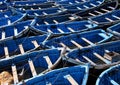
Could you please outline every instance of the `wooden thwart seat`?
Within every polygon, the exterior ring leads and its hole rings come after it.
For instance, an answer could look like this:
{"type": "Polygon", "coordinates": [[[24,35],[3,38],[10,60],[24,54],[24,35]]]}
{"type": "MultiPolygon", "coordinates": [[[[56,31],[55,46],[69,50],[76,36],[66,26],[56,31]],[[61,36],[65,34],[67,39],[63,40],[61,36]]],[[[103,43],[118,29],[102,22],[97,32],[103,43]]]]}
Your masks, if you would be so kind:
{"type": "Polygon", "coordinates": [[[106,17],[107,18],[104,18],[110,22],[114,22],[115,21],[111,19],[106,17]]]}
{"type": "Polygon", "coordinates": [[[92,3],[90,3],[91,6],[96,7],[96,5],[92,3]]]}
{"type": "Polygon", "coordinates": [[[67,75],[63,77],[68,80],[71,84],[72,85],[79,85],[70,74],[67,75]]]}
{"type": "Polygon", "coordinates": [[[83,46],[82,46],[75,41],[73,40],[71,40],[72,43],[79,48],[83,48],[83,46]]]}
{"type": "Polygon", "coordinates": [[[108,60],[107,60],[97,53],[95,51],[93,54],[98,58],[107,64],[108,64],[112,63],[108,60]]]}
{"type": "Polygon", "coordinates": [[[39,16],[39,14],[38,13],[34,13],[35,16],[39,16]]]}
{"type": "Polygon", "coordinates": [[[50,56],[44,56],[44,58],[46,61],[48,65],[48,68],[52,67],[53,65],[49,57],[50,56]]]}
{"type": "Polygon", "coordinates": [[[111,16],[119,20],[120,20],[120,17],[116,16],[117,15],[113,15],[111,16]]]}
{"type": "Polygon", "coordinates": [[[92,16],[96,16],[96,15],[92,13],[87,13],[92,16]]]}
{"type": "Polygon", "coordinates": [[[111,12],[109,10],[105,9],[102,8],[101,10],[107,12],[111,12]]]}
{"type": "Polygon", "coordinates": [[[43,22],[47,25],[49,25],[49,23],[45,21],[43,22]]]}
{"type": "Polygon", "coordinates": [[[93,43],[87,39],[83,37],[81,39],[85,41],[87,43],[91,45],[94,45],[94,43],[93,43]]]}
{"type": "Polygon", "coordinates": [[[4,47],[5,57],[8,58],[9,58],[9,54],[8,47],[4,47]]]}
{"type": "Polygon", "coordinates": [[[8,18],[8,15],[4,15],[5,18],[8,18]]]}
{"type": "Polygon", "coordinates": [[[54,33],[49,29],[46,30],[50,33],[54,33]]]}
{"type": "Polygon", "coordinates": [[[11,21],[9,19],[8,21],[8,25],[11,25],[11,21]]]}
{"type": "Polygon", "coordinates": [[[39,47],[39,45],[36,40],[32,41],[33,45],[34,43],[35,48],[39,47]]]}
{"type": "Polygon", "coordinates": [[[22,44],[20,44],[19,47],[21,54],[24,54],[25,52],[23,48],[22,44]]]}
{"type": "Polygon", "coordinates": [[[2,38],[0,39],[5,39],[5,33],[6,32],[2,31],[2,38]]]}
{"type": "Polygon", "coordinates": [[[91,60],[87,57],[85,56],[82,57],[93,65],[95,66],[96,64],[91,60]]]}
{"type": "Polygon", "coordinates": [[[95,12],[102,15],[103,13],[96,10],[95,11],[95,12]]]}
{"type": "Polygon", "coordinates": [[[16,66],[13,64],[12,66],[12,70],[14,81],[14,83],[15,85],[19,82],[18,77],[16,66]]]}
{"type": "Polygon", "coordinates": [[[82,10],[82,8],[78,7],[77,8],[78,10],[82,10]]]}
{"type": "Polygon", "coordinates": [[[72,28],[68,27],[66,28],[69,30],[71,31],[69,32],[75,32],[72,28]]]}
{"type": "Polygon", "coordinates": [[[64,31],[59,28],[56,29],[61,33],[64,33],[64,31]]]}
{"type": "Polygon", "coordinates": [[[70,48],[63,43],[62,42],[59,44],[63,47],[67,47],[68,50],[72,50],[70,48]]]}
{"type": "Polygon", "coordinates": [[[115,81],[112,79],[110,79],[110,83],[113,85],[120,85],[120,84],[119,84],[115,81]]]}
{"type": "Polygon", "coordinates": [[[89,7],[85,5],[82,6],[88,9],[89,7]]]}
{"type": "Polygon", "coordinates": [[[45,12],[41,12],[45,15],[49,15],[45,12]]]}
{"type": "Polygon", "coordinates": [[[18,33],[17,28],[14,28],[14,35],[16,36],[18,33]]]}
{"type": "Polygon", "coordinates": [[[30,58],[28,61],[30,68],[32,75],[35,76],[37,75],[33,62],[30,58]]]}
{"type": "Polygon", "coordinates": [[[59,22],[55,20],[52,21],[56,24],[59,24],[59,22]]]}

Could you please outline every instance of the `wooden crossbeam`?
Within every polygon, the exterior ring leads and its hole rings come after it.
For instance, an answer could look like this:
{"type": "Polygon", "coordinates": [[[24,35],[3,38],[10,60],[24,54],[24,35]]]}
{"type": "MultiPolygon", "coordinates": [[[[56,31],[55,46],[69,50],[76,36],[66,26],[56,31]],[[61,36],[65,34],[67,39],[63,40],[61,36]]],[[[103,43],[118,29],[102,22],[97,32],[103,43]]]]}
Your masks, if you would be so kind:
{"type": "Polygon", "coordinates": [[[83,37],[81,39],[88,43],[88,44],[93,45],[95,44],[93,43],[87,39],[83,37]]]}
{"type": "Polygon", "coordinates": [[[112,85],[120,85],[120,84],[119,84],[115,81],[112,79],[110,81],[112,85]]]}
{"type": "Polygon", "coordinates": [[[46,61],[48,65],[48,68],[51,68],[53,65],[49,57],[50,56],[44,56],[44,58],[46,61]]]}
{"type": "Polygon", "coordinates": [[[75,41],[73,40],[71,40],[72,43],[79,48],[83,48],[83,46],[82,46],[75,41]]]}
{"type": "Polygon", "coordinates": [[[49,15],[45,12],[41,12],[45,15],[49,15]]]}
{"type": "Polygon", "coordinates": [[[111,19],[106,17],[107,18],[104,18],[110,22],[114,22],[115,21],[111,19]]]}
{"type": "Polygon", "coordinates": [[[4,47],[5,57],[8,58],[9,58],[9,54],[8,47],[4,47]]]}
{"type": "Polygon", "coordinates": [[[11,25],[11,21],[9,19],[8,21],[8,25],[11,25]]]}
{"type": "Polygon", "coordinates": [[[59,44],[63,47],[67,47],[68,50],[72,50],[70,48],[63,43],[62,42],[59,44]]]}
{"type": "Polygon", "coordinates": [[[33,62],[30,58],[28,61],[30,68],[31,72],[33,77],[37,75],[33,62]]]}
{"type": "Polygon", "coordinates": [[[78,10],[82,10],[82,8],[78,7],[77,8],[78,10]]]}
{"type": "Polygon", "coordinates": [[[103,13],[96,10],[93,12],[95,12],[102,15],[103,13]]]}
{"type": "Polygon", "coordinates": [[[12,67],[12,71],[14,82],[15,85],[19,82],[18,78],[17,69],[15,65],[13,63],[12,67]]]}
{"type": "Polygon", "coordinates": [[[64,33],[64,31],[58,28],[57,29],[60,33],[64,33]]]}
{"type": "Polygon", "coordinates": [[[14,28],[14,35],[16,36],[18,33],[17,28],[14,28]]]}
{"type": "Polygon", "coordinates": [[[47,25],[49,25],[49,23],[45,21],[43,22],[47,25]]]}
{"type": "Polygon", "coordinates": [[[53,33],[50,29],[47,29],[48,32],[53,33]]]}
{"type": "Polygon", "coordinates": [[[82,5],[84,6],[82,7],[89,8],[88,6],[84,5],[82,5]]]}
{"type": "Polygon", "coordinates": [[[72,5],[74,3],[70,2],[68,3],[72,5]]]}
{"type": "Polygon", "coordinates": [[[92,3],[90,3],[91,6],[96,7],[96,5],[92,3]]]}
{"type": "Polygon", "coordinates": [[[82,57],[93,65],[95,66],[96,64],[91,60],[87,57],[85,56],[82,57]]]}
{"type": "Polygon", "coordinates": [[[71,27],[67,27],[68,30],[70,30],[70,32],[75,32],[71,27]]]}
{"type": "Polygon", "coordinates": [[[80,3],[80,2],[75,0],[76,3],[80,3]]]}
{"type": "Polygon", "coordinates": [[[96,15],[92,13],[87,13],[92,16],[96,16],[96,15]]]}
{"type": "Polygon", "coordinates": [[[4,15],[5,18],[8,18],[8,15],[4,15]]]}
{"type": "Polygon", "coordinates": [[[5,39],[5,33],[6,32],[2,31],[2,39],[5,39]]]}
{"type": "Polygon", "coordinates": [[[34,43],[35,48],[39,47],[39,45],[36,40],[32,41],[33,45],[34,43]]]}
{"type": "Polygon", "coordinates": [[[70,20],[74,20],[76,18],[73,17],[69,17],[70,20]]]}
{"type": "Polygon", "coordinates": [[[41,9],[39,6],[38,9],[41,9]]]}
{"type": "Polygon", "coordinates": [[[59,22],[55,20],[52,21],[56,24],[59,24],[59,22]]]}
{"type": "Polygon", "coordinates": [[[119,20],[120,20],[120,17],[116,16],[117,15],[112,15],[113,17],[119,20]]]}
{"type": "Polygon", "coordinates": [[[31,10],[34,10],[32,7],[31,10]]]}
{"type": "Polygon", "coordinates": [[[70,74],[66,75],[63,77],[68,80],[71,84],[72,85],[79,85],[70,74]]]}
{"type": "Polygon", "coordinates": [[[35,16],[39,16],[39,14],[38,13],[34,13],[35,16]]]}
{"type": "Polygon", "coordinates": [[[101,8],[103,9],[100,9],[106,12],[111,12],[109,10],[101,8]]]}
{"type": "Polygon", "coordinates": [[[19,46],[19,47],[21,54],[24,54],[25,53],[23,47],[21,43],[19,46]]]}
{"type": "Polygon", "coordinates": [[[95,51],[93,54],[98,58],[107,64],[110,64],[111,62],[107,60],[97,53],[95,51]]]}

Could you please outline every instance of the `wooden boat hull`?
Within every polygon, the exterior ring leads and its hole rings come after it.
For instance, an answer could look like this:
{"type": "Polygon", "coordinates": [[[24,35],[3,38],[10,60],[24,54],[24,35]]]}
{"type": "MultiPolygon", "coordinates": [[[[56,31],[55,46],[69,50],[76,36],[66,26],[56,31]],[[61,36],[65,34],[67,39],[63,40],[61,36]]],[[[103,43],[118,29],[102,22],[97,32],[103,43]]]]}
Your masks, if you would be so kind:
{"type": "Polygon", "coordinates": [[[102,43],[108,40],[112,37],[112,35],[108,33],[107,35],[106,32],[102,30],[95,30],[93,31],[83,32],[81,33],[68,35],[66,36],[61,36],[54,39],[55,38],[48,40],[47,41],[42,43],[44,47],[45,46],[51,48],[58,48],[66,46],[69,51],[73,50],[71,49],[80,48],[81,49],[88,46],[92,46],[96,45],[100,43],[102,43]]]}
{"type": "Polygon", "coordinates": [[[5,18],[0,19],[0,28],[4,28],[4,27],[12,25],[18,22],[19,21],[20,21],[25,18],[23,17],[26,17],[26,14],[17,14],[17,15],[5,18]]]}
{"type": "Polygon", "coordinates": [[[2,72],[6,71],[13,74],[14,82],[14,84],[16,84],[20,82],[21,80],[19,79],[20,73],[22,77],[23,77],[22,80],[24,80],[37,76],[37,75],[48,71],[55,68],[60,61],[61,59],[61,50],[55,49],[50,49],[52,50],[37,51],[29,53],[23,55],[19,55],[18,57],[18,55],[11,58],[6,59],[2,60],[0,60],[0,72],[2,72]],[[21,70],[24,73],[22,74],[21,74],[21,70]]]}
{"type": "MultiPolygon", "coordinates": [[[[0,29],[0,41],[9,39],[12,38],[10,39],[15,38],[13,39],[18,38],[19,38],[23,36],[24,35],[29,31],[29,25],[30,25],[32,21],[30,20],[28,21],[23,21],[12,25],[8,26],[5,27],[0,29]]],[[[28,35],[26,35],[26,36],[27,36],[28,35]]]]}
{"type": "Polygon", "coordinates": [[[111,25],[119,22],[120,20],[120,14],[119,16],[120,10],[114,10],[114,11],[101,15],[91,18],[90,19],[92,22],[98,24],[100,26],[111,25]]]}
{"type": "Polygon", "coordinates": [[[82,49],[78,49],[74,50],[66,55],[65,59],[66,59],[70,62],[78,64],[83,63],[88,63],[88,61],[91,65],[92,66],[96,69],[104,69],[114,65],[116,65],[120,63],[119,59],[120,60],[119,56],[120,56],[119,52],[120,54],[119,44],[120,46],[120,41],[115,41],[113,42],[105,43],[100,45],[89,47],[82,49]]]}
{"type": "MultiPolygon", "coordinates": [[[[56,85],[60,84],[61,85],[65,85],[65,84],[69,85],[73,84],[80,85],[86,85],[88,77],[89,69],[89,67],[85,65],[84,66],[80,65],[82,66],[78,66],[70,67],[68,69],[68,67],[55,70],[49,71],[51,72],[46,73],[43,75],[39,75],[33,78],[26,80],[25,83],[27,85],[31,85],[36,84],[34,85],[38,85],[42,84],[40,85],[45,85],[46,83],[56,85]],[[70,78],[72,78],[71,81],[70,80],[69,82],[70,78]],[[56,81],[53,81],[54,80],[56,81]]],[[[22,85],[22,83],[18,84],[21,85],[22,85]]]]}
{"type": "Polygon", "coordinates": [[[110,12],[114,10],[118,7],[118,1],[116,0],[111,2],[105,3],[99,6],[92,9],[87,10],[79,12],[80,13],[76,13],[76,15],[81,17],[82,19],[86,19],[90,17],[94,17],[100,15],[102,15],[106,13],[110,12]]]}
{"type": "Polygon", "coordinates": [[[96,85],[102,85],[100,84],[105,85],[107,84],[108,85],[114,84],[115,85],[119,85],[120,83],[120,77],[119,79],[120,75],[120,64],[119,63],[118,65],[111,67],[103,72],[101,73],[96,82],[96,85]]]}
{"type": "Polygon", "coordinates": [[[65,23],[58,24],[54,24],[46,25],[34,26],[33,24],[32,28],[36,30],[42,34],[48,33],[51,32],[51,33],[56,35],[61,34],[67,34],[81,32],[93,29],[94,29],[98,26],[95,24],[90,23],[92,22],[86,21],[77,21],[73,22],[65,23]]]}
{"type": "Polygon", "coordinates": [[[13,38],[14,39],[9,39],[0,41],[0,45],[1,43],[0,48],[0,57],[1,59],[8,58],[11,56],[16,55],[22,55],[27,52],[31,50],[34,50],[39,48],[39,43],[45,41],[43,40],[47,39],[48,35],[40,35],[42,36],[37,36],[27,37],[15,39],[13,38]]]}
{"type": "Polygon", "coordinates": [[[112,26],[107,29],[107,31],[119,37],[120,35],[120,23],[117,24],[112,26]]]}

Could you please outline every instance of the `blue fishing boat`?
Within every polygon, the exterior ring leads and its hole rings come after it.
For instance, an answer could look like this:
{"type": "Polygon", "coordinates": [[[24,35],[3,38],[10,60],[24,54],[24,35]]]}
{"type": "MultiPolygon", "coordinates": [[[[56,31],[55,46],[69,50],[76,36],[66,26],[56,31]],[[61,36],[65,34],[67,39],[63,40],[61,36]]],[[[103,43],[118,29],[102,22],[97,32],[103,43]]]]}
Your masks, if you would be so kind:
{"type": "Polygon", "coordinates": [[[110,42],[102,44],[95,46],[89,47],[82,49],[76,49],[66,55],[66,56],[63,58],[69,62],[77,64],[84,63],[90,63],[92,67],[94,67],[96,69],[104,69],[109,67],[120,63],[120,56],[119,58],[120,54],[120,41],[112,41],[114,42],[110,42]]]}
{"type": "Polygon", "coordinates": [[[72,49],[79,48],[81,49],[88,46],[93,46],[106,41],[110,39],[112,36],[111,34],[107,33],[104,31],[100,29],[98,30],[90,31],[81,33],[68,35],[64,36],[62,36],[45,41],[47,42],[42,42],[43,45],[50,48],[54,48],[67,47],[67,50],[71,51],[72,49]]]}
{"type": "Polygon", "coordinates": [[[64,1],[60,1],[56,2],[56,4],[61,5],[70,5],[77,4],[80,3],[78,4],[83,3],[90,1],[93,1],[91,0],[62,0],[64,1]]]}
{"type": "Polygon", "coordinates": [[[62,15],[67,13],[67,10],[65,9],[61,9],[57,7],[53,7],[55,8],[41,9],[43,10],[39,9],[33,10],[35,9],[30,10],[26,10],[27,15],[32,18],[36,17],[37,16],[41,16],[46,17],[44,16],[49,16],[54,15],[52,16],[57,15],[62,15]]]}
{"type": "Polygon", "coordinates": [[[112,67],[111,67],[103,72],[101,73],[96,82],[96,85],[107,85],[105,84],[110,85],[120,85],[120,64],[117,65],[112,67]]]}
{"type": "Polygon", "coordinates": [[[119,23],[117,24],[116,24],[108,28],[107,31],[108,31],[113,34],[117,36],[120,36],[120,23],[119,23]]]}
{"type": "Polygon", "coordinates": [[[120,21],[120,10],[114,10],[114,11],[101,15],[91,18],[90,19],[91,21],[99,25],[99,26],[110,25],[111,25],[120,21]]]}
{"type": "Polygon", "coordinates": [[[79,66],[67,67],[59,69],[53,70],[49,72],[42,75],[42,74],[39,75],[33,78],[25,80],[23,84],[22,82],[17,85],[20,85],[24,84],[29,85],[34,85],[32,84],[39,85],[44,85],[48,84],[55,85],[86,85],[88,78],[89,71],[89,67],[86,65],[81,65],[79,66]]]}
{"type": "Polygon", "coordinates": [[[4,28],[5,27],[13,24],[18,22],[19,21],[20,21],[25,18],[23,17],[26,17],[26,14],[17,14],[15,15],[10,17],[2,18],[0,20],[0,28],[4,28]]]}
{"type": "Polygon", "coordinates": [[[79,17],[71,14],[59,15],[59,16],[51,16],[51,17],[39,17],[39,16],[37,17],[33,20],[34,23],[33,22],[34,26],[40,26],[40,25],[50,25],[51,24],[67,23],[67,22],[73,21],[73,20],[79,19],[79,17]],[[35,24],[34,24],[35,23],[35,24]]]}
{"type": "Polygon", "coordinates": [[[73,10],[85,10],[94,8],[100,5],[105,1],[103,0],[91,0],[89,1],[81,4],[77,3],[79,4],[75,4],[68,6],[70,5],[66,6],[63,6],[64,9],[73,10]]]}
{"type": "Polygon", "coordinates": [[[27,33],[30,34],[28,33],[30,28],[29,29],[29,25],[30,25],[32,21],[30,20],[27,21],[23,21],[18,23],[12,24],[14,25],[7,26],[3,28],[0,29],[0,42],[2,40],[6,40],[10,38],[19,38],[26,35],[27,37],[27,33]]]}
{"type": "Polygon", "coordinates": [[[47,33],[52,33],[57,35],[58,34],[67,34],[81,32],[89,30],[94,29],[98,26],[97,25],[88,21],[76,21],[67,23],[56,24],[44,25],[34,26],[33,24],[32,28],[36,30],[42,34],[47,33]]]}
{"type": "Polygon", "coordinates": [[[27,52],[33,50],[39,49],[40,45],[39,47],[39,44],[47,39],[48,39],[48,35],[39,35],[41,36],[37,36],[25,37],[16,39],[12,38],[14,39],[9,39],[0,41],[0,59],[8,58],[9,57],[15,55],[22,55],[27,52]]]}
{"type": "MultiPolygon", "coordinates": [[[[10,73],[8,74],[12,74],[12,77],[14,82],[10,83],[13,84],[18,84],[19,82],[27,79],[36,77],[39,74],[44,73],[55,68],[59,63],[61,59],[61,56],[62,50],[54,49],[49,49],[51,50],[37,51],[33,52],[24,54],[25,55],[20,55],[14,56],[11,58],[6,59],[2,60],[0,60],[0,72],[6,72],[6,71],[10,73]]],[[[6,78],[9,80],[9,77],[6,78]]]]}
{"type": "Polygon", "coordinates": [[[104,14],[112,11],[116,9],[117,9],[118,5],[118,1],[117,0],[113,0],[115,1],[108,2],[101,5],[92,9],[87,10],[76,13],[76,15],[81,17],[82,19],[86,19],[90,17],[94,17],[99,15],[103,15],[104,14]]]}

